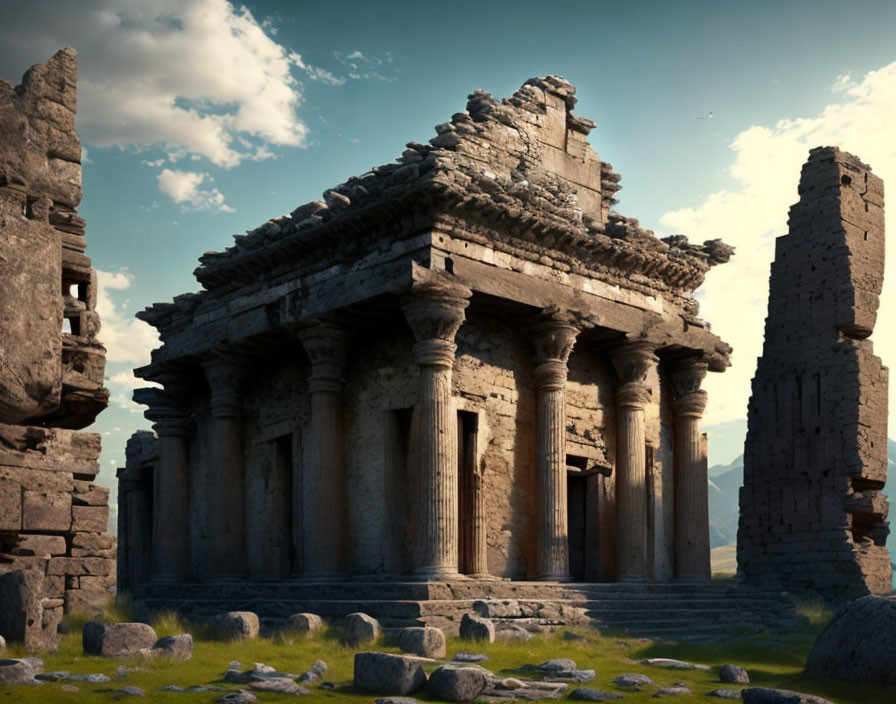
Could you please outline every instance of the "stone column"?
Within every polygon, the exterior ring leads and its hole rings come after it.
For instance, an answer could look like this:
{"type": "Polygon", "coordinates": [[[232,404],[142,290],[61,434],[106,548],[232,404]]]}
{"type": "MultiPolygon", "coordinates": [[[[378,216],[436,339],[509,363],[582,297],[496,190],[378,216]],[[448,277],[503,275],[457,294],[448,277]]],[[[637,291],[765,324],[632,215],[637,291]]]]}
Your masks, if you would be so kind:
{"type": "Polygon", "coordinates": [[[579,330],[568,315],[552,312],[545,315],[531,328],[538,366],[534,369],[534,383],[536,391],[536,461],[537,579],[551,581],[570,581],[569,565],[566,460],[566,426],[565,389],[567,377],[567,362],[579,330]]]}
{"type": "Polygon", "coordinates": [[[698,359],[691,359],[675,365],[671,372],[671,378],[675,393],[674,404],[674,566],[676,579],[683,581],[707,581],[711,579],[708,504],[708,481],[703,449],[703,440],[699,426],[707,401],[707,393],[699,388],[708,370],[707,363],[698,359]]]}
{"type": "Polygon", "coordinates": [[[639,581],[647,578],[647,502],[645,442],[645,406],[651,397],[645,381],[648,370],[658,362],[652,344],[638,341],[623,344],[613,350],[613,362],[620,379],[616,394],[617,425],[616,468],[616,505],[617,527],[616,571],[618,581],[639,581]]]}
{"type": "Polygon", "coordinates": [[[152,532],[151,571],[153,580],[161,582],[177,581],[188,576],[190,569],[190,470],[188,452],[188,442],[191,424],[189,409],[185,407],[185,401],[169,389],[156,395],[156,401],[146,413],[146,417],[154,421],[153,427],[159,439],[159,463],[153,474],[153,512],[154,516],[152,532]]]}
{"type": "Polygon", "coordinates": [[[246,529],[245,478],[243,440],[242,404],[239,386],[242,370],[238,360],[228,355],[219,355],[202,364],[211,390],[209,409],[212,421],[208,437],[208,478],[209,526],[211,533],[209,557],[212,579],[235,579],[243,576],[246,569],[246,529]]]}
{"type": "Polygon", "coordinates": [[[420,369],[420,392],[415,411],[419,428],[416,461],[420,487],[418,532],[419,562],[413,573],[429,579],[444,579],[458,576],[458,495],[457,417],[452,397],[451,378],[456,349],[454,338],[464,319],[464,312],[469,303],[470,290],[452,282],[433,280],[414,285],[401,306],[417,341],[413,349],[413,356],[420,369]]]}
{"type": "Polygon", "coordinates": [[[472,531],[472,545],[471,576],[482,578],[488,576],[487,551],[487,526],[484,487],[484,476],[481,468],[477,467],[473,474],[472,531]]]}
{"type": "Polygon", "coordinates": [[[310,432],[307,438],[306,455],[303,471],[303,540],[296,543],[303,545],[304,572],[303,578],[315,581],[327,581],[342,578],[344,571],[345,535],[344,527],[347,510],[345,495],[345,474],[342,405],[342,398],[349,334],[344,327],[328,321],[320,321],[300,331],[299,336],[311,362],[309,389],[311,400],[310,432]]]}

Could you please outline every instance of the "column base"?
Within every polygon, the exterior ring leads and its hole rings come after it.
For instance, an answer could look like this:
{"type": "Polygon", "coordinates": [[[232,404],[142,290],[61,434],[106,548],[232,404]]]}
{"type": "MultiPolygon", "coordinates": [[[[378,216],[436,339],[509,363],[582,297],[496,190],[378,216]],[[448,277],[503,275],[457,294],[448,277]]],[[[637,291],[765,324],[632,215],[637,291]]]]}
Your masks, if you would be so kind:
{"type": "Polygon", "coordinates": [[[466,576],[461,574],[454,568],[439,566],[425,566],[414,569],[411,575],[411,579],[422,581],[450,581],[467,580],[466,576]]]}
{"type": "Polygon", "coordinates": [[[536,581],[555,582],[570,582],[574,581],[573,578],[570,574],[554,574],[552,575],[540,575],[536,577],[536,581]]]}

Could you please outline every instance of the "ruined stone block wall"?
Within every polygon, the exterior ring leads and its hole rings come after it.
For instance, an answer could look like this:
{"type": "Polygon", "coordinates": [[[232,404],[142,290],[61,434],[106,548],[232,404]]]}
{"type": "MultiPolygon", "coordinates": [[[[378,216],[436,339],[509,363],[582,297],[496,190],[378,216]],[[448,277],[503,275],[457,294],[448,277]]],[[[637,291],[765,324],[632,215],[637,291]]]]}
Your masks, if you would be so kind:
{"type": "Polygon", "coordinates": [[[62,611],[96,611],[103,607],[115,584],[114,538],[108,534],[108,489],[92,483],[98,471],[100,440],[97,434],[73,432],[89,425],[107,403],[109,393],[103,387],[105,351],[97,339],[96,276],[85,253],[85,223],[76,210],[81,198],[81,147],[74,129],[77,61],[73,49],[64,49],[47,61],[30,68],[17,88],[0,79],[0,329],[4,330],[0,342],[0,573],[35,568],[42,576],[44,627],[53,633],[62,611]]]}
{"type": "Polygon", "coordinates": [[[890,592],[892,575],[886,543],[888,501],[882,492],[887,472],[887,370],[875,356],[869,336],[874,328],[884,269],[883,182],[855,157],[833,148],[813,149],[800,179],[800,201],[790,209],[790,234],[777,239],[775,260],[772,266],[764,348],[753,383],[745,457],[745,473],[738,540],[739,569],[747,583],[820,593],[837,599],[890,592]]]}

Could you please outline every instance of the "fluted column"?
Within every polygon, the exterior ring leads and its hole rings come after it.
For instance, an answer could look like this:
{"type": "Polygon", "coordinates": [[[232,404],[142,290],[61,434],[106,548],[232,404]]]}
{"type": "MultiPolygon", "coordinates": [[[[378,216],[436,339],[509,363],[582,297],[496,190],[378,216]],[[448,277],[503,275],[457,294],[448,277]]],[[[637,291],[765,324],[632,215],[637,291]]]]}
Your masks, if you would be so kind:
{"type": "Polygon", "coordinates": [[[344,572],[345,536],[344,527],[347,510],[345,495],[345,474],[342,405],[342,400],[349,335],[345,328],[332,322],[320,321],[301,331],[299,336],[311,362],[309,385],[311,404],[310,432],[307,441],[307,459],[303,472],[303,539],[304,579],[324,581],[342,578],[344,572]]]}
{"type": "Polygon", "coordinates": [[[456,348],[454,337],[464,319],[464,312],[469,303],[470,290],[452,282],[432,280],[415,285],[401,305],[417,342],[413,349],[413,356],[420,369],[420,393],[415,411],[419,430],[419,444],[415,455],[420,488],[418,533],[419,563],[413,572],[426,578],[439,579],[454,577],[458,575],[458,489],[457,416],[452,398],[451,381],[456,348]]]}
{"type": "Polygon", "coordinates": [[[241,577],[246,571],[246,524],[245,477],[243,445],[242,401],[238,384],[242,373],[238,359],[222,355],[206,361],[203,366],[211,390],[210,405],[211,425],[208,438],[208,499],[211,505],[208,515],[211,535],[209,557],[211,576],[218,579],[231,579],[241,577]]]}
{"type": "Polygon", "coordinates": [[[479,577],[488,577],[487,550],[487,525],[484,486],[484,477],[481,468],[477,467],[473,473],[472,502],[472,557],[470,567],[471,571],[470,576],[479,577]]]}
{"type": "Polygon", "coordinates": [[[157,396],[157,402],[146,414],[149,419],[155,421],[153,427],[159,439],[159,463],[153,474],[153,509],[154,513],[151,558],[153,581],[175,581],[188,576],[190,563],[190,486],[188,444],[191,423],[188,410],[181,399],[169,391],[157,396]]]}
{"type": "Polygon", "coordinates": [[[644,342],[630,342],[613,349],[613,362],[620,379],[616,394],[617,423],[616,482],[617,547],[616,554],[617,581],[639,581],[647,578],[647,497],[645,443],[645,407],[651,397],[645,380],[648,372],[658,362],[652,344],[644,342]]]}
{"type": "Polygon", "coordinates": [[[706,581],[711,579],[708,503],[708,481],[703,452],[703,438],[700,431],[700,422],[707,403],[707,393],[699,388],[708,370],[708,364],[696,358],[676,364],[671,371],[671,379],[675,390],[674,407],[674,563],[676,579],[683,581],[706,581]]]}
{"type": "Polygon", "coordinates": [[[568,315],[554,311],[546,313],[531,329],[538,365],[534,371],[534,384],[536,391],[536,463],[537,579],[563,582],[571,579],[569,568],[566,461],[566,426],[565,389],[567,377],[567,362],[579,330],[568,315]]]}

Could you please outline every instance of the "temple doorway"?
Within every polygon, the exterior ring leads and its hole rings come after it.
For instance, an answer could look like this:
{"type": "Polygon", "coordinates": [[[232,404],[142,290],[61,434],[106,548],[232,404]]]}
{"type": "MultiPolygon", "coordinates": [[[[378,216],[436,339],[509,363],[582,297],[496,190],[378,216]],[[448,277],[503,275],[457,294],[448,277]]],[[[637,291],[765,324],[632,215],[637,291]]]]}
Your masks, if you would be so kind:
{"type": "Polygon", "coordinates": [[[578,471],[569,471],[567,475],[567,503],[569,563],[570,573],[574,581],[584,581],[586,573],[586,566],[587,486],[588,476],[578,471]]]}
{"type": "Polygon", "coordinates": [[[474,572],[473,561],[474,548],[473,539],[473,507],[475,486],[474,481],[478,432],[478,414],[474,412],[458,411],[457,419],[458,429],[458,549],[458,569],[461,574],[470,574],[474,572]]]}

